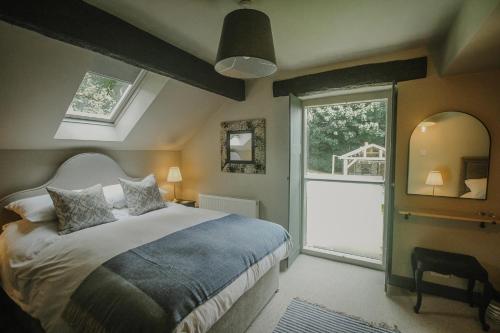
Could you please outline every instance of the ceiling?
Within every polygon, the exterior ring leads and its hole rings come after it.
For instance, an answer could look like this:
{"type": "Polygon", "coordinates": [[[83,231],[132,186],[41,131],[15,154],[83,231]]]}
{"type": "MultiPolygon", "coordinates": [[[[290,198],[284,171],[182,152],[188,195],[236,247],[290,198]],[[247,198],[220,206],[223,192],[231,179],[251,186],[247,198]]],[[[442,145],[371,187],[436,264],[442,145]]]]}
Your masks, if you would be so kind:
{"type": "MultiPolygon", "coordinates": [[[[266,12],[271,19],[278,65],[281,70],[293,70],[345,61],[415,47],[424,46],[446,34],[464,1],[460,0],[355,0],[316,0],[312,1],[296,0],[254,0],[251,7],[266,12]]],[[[212,64],[215,60],[224,16],[229,12],[240,7],[237,0],[151,0],[146,1],[126,0],[85,0],[89,3],[116,16],[212,64]]]]}
{"type": "MultiPolygon", "coordinates": [[[[500,0],[371,0],[319,0],[309,1],[287,0],[254,0],[254,8],[264,11],[271,16],[278,64],[282,70],[295,71],[321,65],[327,65],[419,46],[426,46],[440,40],[447,56],[444,66],[451,74],[500,65],[500,0]]],[[[179,150],[188,141],[210,116],[229,100],[218,95],[169,79],[154,101],[123,142],[103,142],[54,139],[54,135],[85,73],[93,64],[97,54],[0,21],[0,44],[7,45],[0,53],[0,65],[4,87],[0,89],[1,113],[0,149],[52,149],[82,147],[141,150],[146,149],[179,150]]],[[[93,4],[209,62],[214,63],[222,22],[225,14],[238,7],[236,0],[87,0],[93,4]]]]}

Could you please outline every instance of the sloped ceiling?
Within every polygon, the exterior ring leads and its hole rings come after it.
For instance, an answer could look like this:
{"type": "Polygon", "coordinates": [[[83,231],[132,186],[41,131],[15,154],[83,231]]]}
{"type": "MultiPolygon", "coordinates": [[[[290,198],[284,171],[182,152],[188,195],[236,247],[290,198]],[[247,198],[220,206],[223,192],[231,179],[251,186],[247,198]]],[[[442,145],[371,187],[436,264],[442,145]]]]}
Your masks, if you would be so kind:
{"type": "Polygon", "coordinates": [[[83,147],[94,147],[114,149],[149,150],[159,149],[164,150],[179,150],[201,125],[209,115],[219,109],[222,103],[232,103],[225,98],[170,79],[129,135],[123,142],[110,142],[59,140],[53,138],[66,111],[85,73],[95,57],[101,56],[89,51],[54,40],[24,29],[0,21],[0,43],[2,47],[0,54],[0,65],[2,82],[0,92],[0,149],[53,149],[83,147]]]}
{"type": "Polygon", "coordinates": [[[437,51],[437,58],[441,74],[448,75],[470,72],[476,72],[491,69],[495,69],[500,68],[500,0],[490,0],[474,1],[468,0],[462,7],[453,24],[450,29],[446,39],[440,46],[437,51]]]}
{"type": "MultiPolygon", "coordinates": [[[[484,0],[479,6],[477,0],[386,0],[382,1],[364,0],[320,0],[314,1],[292,0],[254,0],[252,7],[266,12],[271,17],[278,63],[281,70],[292,72],[310,67],[366,57],[417,46],[426,46],[433,42],[453,46],[450,58],[456,63],[446,65],[452,71],[476,70],[499,65],[499,0],[484,0]],[[474,34],[456,34],[469,44],[468,49],[460,43],[449,43],[456,31],[462,31],[464,21],[474,34]],[[481,10],[485,5],[484,1],[491,7],[490,11],[481,10]]],[[[2,82],[0,86],[0,149],[51,149],[88,147],[137,150],[159,149],[164,150],[180,150],[209,116],[226,103],[236,103],[225,98],[170,79],[129,135],[123,142],[56,140],[54,135],[85,73],[95,58],[100,56],[90,51],[66,44],[0,21],[0,65],[2,82]]],[[[152,0],[144,1],[122,0],[85,0],[90,3],[210,63],[214,62],[224,16],[232,10],[239,8],[237,0],[152,0]]]]}

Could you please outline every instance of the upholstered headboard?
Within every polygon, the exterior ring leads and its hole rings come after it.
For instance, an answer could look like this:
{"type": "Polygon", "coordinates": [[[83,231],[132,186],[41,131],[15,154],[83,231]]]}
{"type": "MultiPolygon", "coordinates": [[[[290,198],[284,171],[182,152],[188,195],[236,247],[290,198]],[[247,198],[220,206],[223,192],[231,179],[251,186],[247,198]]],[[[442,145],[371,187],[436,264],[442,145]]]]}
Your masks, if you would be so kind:
{"type": "Polygon", "coordinates": [[[465,184],[465,180],[469,179],[473,179],[488,178],[489,166],[489,157],[463,157],[462,161],[459,190],[459,196],[460,196],[469,191],[465,184]]]}
{"type": "Polygon", "coordinates": [[[4,209],[5,206],[14,201],[25,198],[40,195],[47,194],[45,187],[50,186],[66,189],[79,189],[91,186],[96,184],[109,185],[118,183],[118,178],[133,179],[127,176],[120,166],[112,159],[104,154],[94,153],[84,153],[73,156],[61,164],[52,178],[45,183],[39,186],[14,193],[0,199],[0,225],[20,218],[17,215],[4,209]]]}

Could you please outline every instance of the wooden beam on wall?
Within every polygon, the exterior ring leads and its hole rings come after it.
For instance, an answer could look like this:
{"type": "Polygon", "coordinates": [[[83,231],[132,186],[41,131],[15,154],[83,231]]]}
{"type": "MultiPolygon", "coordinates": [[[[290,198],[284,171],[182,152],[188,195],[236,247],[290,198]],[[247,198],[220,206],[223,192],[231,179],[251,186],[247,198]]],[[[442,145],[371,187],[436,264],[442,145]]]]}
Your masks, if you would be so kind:
{"type": "Polygon", "coordinates": [[[422,57],[413,59],[369,64],[352,67],[338,69],[320,73],[312,74],[280,81],[273,82],[273,93],[274,97],[285,96],[292,94],[299,96],[314,92],[318,92],[344,88],[355,87],[385,83],[397,82],[416,79],[425,78],[427,73],[427,57],[422,57]]]}
{"type": "Polygon", "coordinates": [[[239,101],[245,100],[245,84],[243,80],[228,78],[217,73],[212,65],[130,24],[118,18],[80,0],[52,0],[48,1],[34,0],[9,0],[0,2],[0,19],[5,21],[34,31],[55,39],[94,51],[130,64],[183,82],[196,87],[239,101]]]}

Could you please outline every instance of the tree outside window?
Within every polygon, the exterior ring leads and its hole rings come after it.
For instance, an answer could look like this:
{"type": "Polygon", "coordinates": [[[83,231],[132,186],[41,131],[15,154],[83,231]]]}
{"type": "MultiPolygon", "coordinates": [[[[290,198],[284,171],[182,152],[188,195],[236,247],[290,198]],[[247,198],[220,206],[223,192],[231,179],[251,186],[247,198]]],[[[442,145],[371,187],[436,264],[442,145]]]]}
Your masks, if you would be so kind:
{"type": "MultiPolygon", "coordinates": [[[[306,107],[307,123],[308,156],[307,167],[309,172],[320,173],[332,173],[332,155],[340,156],[361,147],[367,143],[374,144],[385,147],[386,116],[387,104],[387,100],[378,100],[374,101],[368,101],[336,104],[306,107]]],[[[336,161],[335,170],[342,170],[341,161],[336,161]]]]}

